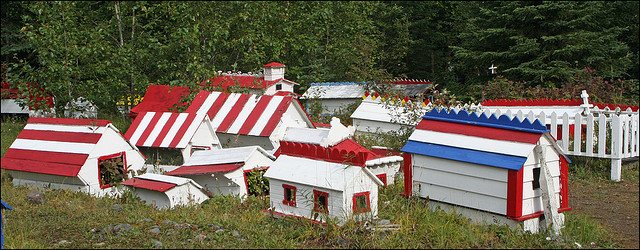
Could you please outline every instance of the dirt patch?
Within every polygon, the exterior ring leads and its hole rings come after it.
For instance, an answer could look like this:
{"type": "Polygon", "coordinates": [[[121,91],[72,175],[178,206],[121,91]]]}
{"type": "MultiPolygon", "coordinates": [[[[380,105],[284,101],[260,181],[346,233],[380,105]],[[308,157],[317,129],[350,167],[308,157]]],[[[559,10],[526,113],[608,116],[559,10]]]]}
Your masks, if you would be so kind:
{"type": "MultiPolygon", "coordinates": [[[[569,179],[569,204],[573,212],[588,215],[608,230],[616,243],[620,243],[623,248],[634,249],[639,249],[639,232],[640,228],[639,211],[639,188],[637,176],[633,180],[629,181],[623,179],[621,182],[615,183],[608,181],[588,182],[584,180],[575,180],[569,179]]],[[[623,165],[623,172],[629,168],[635,166],[637,169],[638,162],[623,165]]]]}

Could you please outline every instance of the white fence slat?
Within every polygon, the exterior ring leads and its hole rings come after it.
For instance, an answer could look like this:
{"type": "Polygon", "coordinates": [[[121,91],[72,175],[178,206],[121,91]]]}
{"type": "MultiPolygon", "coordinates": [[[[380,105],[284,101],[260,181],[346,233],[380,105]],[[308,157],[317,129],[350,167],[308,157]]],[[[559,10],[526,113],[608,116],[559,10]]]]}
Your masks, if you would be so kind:
{"type": "Polygon", "coordinates": [[[556,112],[552,112],[551,115],[550,120],[551,120],[550,124],[551,123],[550,127],[551,133],[554,138],[557,140],[562,138],[558,138],[557,127],[557,122],[558,118],[556,112]]]}
{"type": "Polygon", "coordinates": [[[569,154],[569,149],[568,151],[569,143],[569,120],[568,113],[564,113],[562,117],[562,147],[563,151],[567,154],[569,154]]]}
{"type": "Polygon", "coordinates": [[[606,153],[607,138],[606,133],[607,124],[606,115],[601,113],[598,118],[598,156],[602,158],[605,157],[606,153]]]}
{"type": "Polygon", "coordinates": [[[593,114],[589,113],[587,117],[586,128],[585,141],[586,139],[586,152],[587,156],[593,156],[593,152],[594,132],[593,134],[594,126],[594,118],[593,114]]]}
{"type": "Polygon", "coordinates": [[[622,147],[622,141],[623,137],[622,132],[622,126],[620,116],[616,115],[611,115],[612,119],[612,144],[611,175],[611,180],[617,181],[621,181],[621,169],[622,147]]]}
{"type": "Polygon", "coordinates": [[[574,138],[573,143],[574,141],[573,153],[578,154],[582,153],[581,152],[581,140],[582,122],[582,118],[581,114],[576,114],[574,118],[575,119],[574,132],[574,138]]]}

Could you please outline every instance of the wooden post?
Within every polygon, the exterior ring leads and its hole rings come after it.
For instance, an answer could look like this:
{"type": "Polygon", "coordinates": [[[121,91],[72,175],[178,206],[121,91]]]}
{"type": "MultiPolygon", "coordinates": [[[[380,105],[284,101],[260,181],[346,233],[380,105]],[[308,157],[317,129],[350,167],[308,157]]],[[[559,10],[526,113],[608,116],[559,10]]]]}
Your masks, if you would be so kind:
{"type": "Polygon", "coordinates": [[[541,169],[540,180],[540,185],[544,210],[545,219],[539,223],[542,225],[544,230],[551,230],[552,235],[559,236],[561,233],[561,229],[562,227],[558,213],[559,205],[555,195],[555,189],[551,173],[546,163],[544,148],[540,145],[536,145],[535,150],[541,169]]]}
{"type": "Polygon", "coordinates": [[[622,126],[620,118],[618,115],[613,114],[611,115],[612,119],[611,127],[612,131],[612,149],[611,156],[612,154],[611,165],[611,180],[618,182],[621,180],[621,164],[623,143],[622,126]]]}

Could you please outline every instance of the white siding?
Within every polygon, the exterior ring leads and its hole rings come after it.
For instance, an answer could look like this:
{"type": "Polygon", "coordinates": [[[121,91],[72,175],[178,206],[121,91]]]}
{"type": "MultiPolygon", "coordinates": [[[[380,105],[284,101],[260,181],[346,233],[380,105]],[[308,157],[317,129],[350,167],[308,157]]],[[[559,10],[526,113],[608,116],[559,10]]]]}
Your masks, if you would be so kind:
{"type": "Polygon", "coordinates": [[[171,208],[172,206],[170,201],[166,194],[163,192],[155,191],[146,189],[138,188],[134,188],[134,192],[137,194],[140,199],[144,201],[148,204],[154,206],[159,209],[164,209],[171,208]]]}
{"type": "Polygon", "coordinates": [[[420,197],[429,197],[429,199],[473,208],[492,212],[500,214],[506,214],[508,171],[504,169],[437,158],[417,155],[412,158],[413,164],[413,182],[418,184],[417,191],[420,197]]]}
{"type": "MultiPolygon", "coordinates": [[[[533,190],[533,168],[540,168],[540,164],[532,151],[524,165],[523,174],[523,194],[522,215],[528,215],[539,211],[543,211],[542,196],[540,189],[533,190]]],[[[545,149],[545,155],[546,163],[551,173],[556,196],[557,204],[560,204],[560,164],[558,152],[555,149],[550,143],[546,137],[541,137],[539,142],[545,149]]]]}
{"type": "MultiPolygon", "coordinates": [[[[313,190],[329,193],[328,202],[329,217],[343,219],[345,218],[345,212],[351,210],[345,210],[345,205],[343,193],[339,191],[312,187],[307,185],[300,184],[271,179],[270,182],[270,203],[275,212],[311,219],[313,219],[314,210],[313,212],[314,205],[313,203],[314,199],[313,190]],[[281,184],[287,184],[296,187],[296,205],[295,207],[283,204],[284,196],[284,189],[281,184]]],[[[319,221],[326,222],[322,215],[318,215],[317,220],[319,221]]]]}

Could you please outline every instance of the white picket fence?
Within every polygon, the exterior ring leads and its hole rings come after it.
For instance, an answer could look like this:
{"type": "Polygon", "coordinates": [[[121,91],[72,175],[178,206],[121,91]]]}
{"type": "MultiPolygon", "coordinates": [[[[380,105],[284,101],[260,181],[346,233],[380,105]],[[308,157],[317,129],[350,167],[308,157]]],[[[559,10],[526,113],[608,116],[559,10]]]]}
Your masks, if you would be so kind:
{"type": "Polygon", "coordinates": [[[596,108],[572,115],[566,113],[558,114],[554,112],[549,113],[542,111],[537,114],[531,111],[525,114],[520,110],[514,113],[510,109],[503,113],[499,109],[491,111],[479,105],[475,108],[489,116],[493,114],[497,116],[505,114],[512,118],[517,117],[522,120],[527,117],[530,121],[538,120],[549,127],[551,135],[555,138],[565,154],[571,155],[611,159],[611,180],[620,181],[621,177],[621,167],[622,159],[639,156],[640,146],[639,114],[628,109],[624,111],[604,109],[600,110],[596,108]],[[572,134],[569,127],[573,127],[572,134]],[[557,131],[561,131],[560,136],[557,131]]]}

